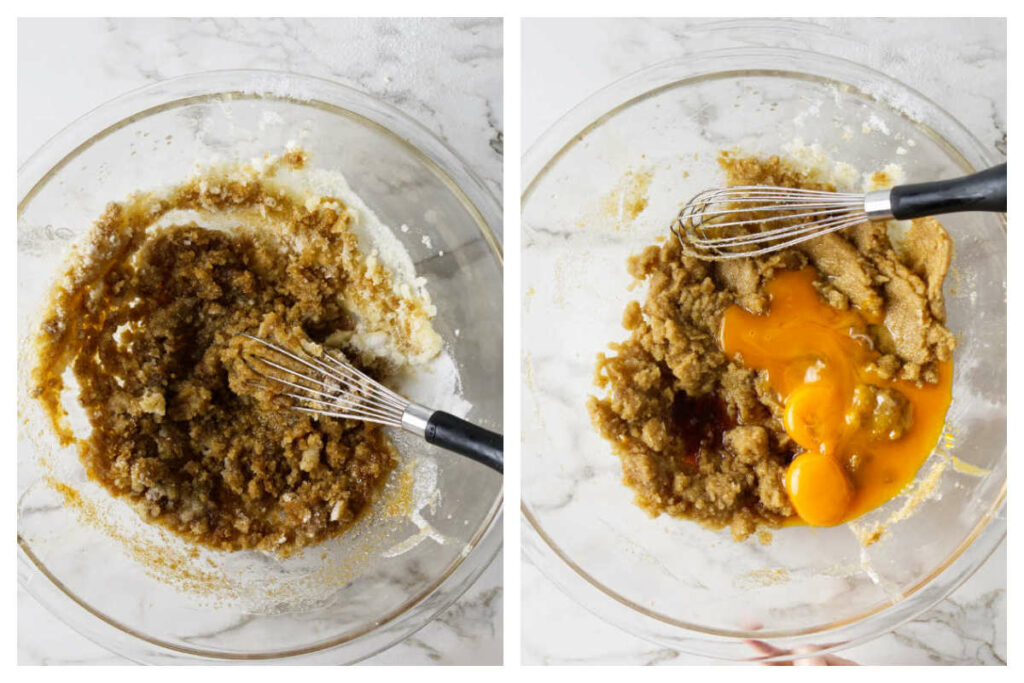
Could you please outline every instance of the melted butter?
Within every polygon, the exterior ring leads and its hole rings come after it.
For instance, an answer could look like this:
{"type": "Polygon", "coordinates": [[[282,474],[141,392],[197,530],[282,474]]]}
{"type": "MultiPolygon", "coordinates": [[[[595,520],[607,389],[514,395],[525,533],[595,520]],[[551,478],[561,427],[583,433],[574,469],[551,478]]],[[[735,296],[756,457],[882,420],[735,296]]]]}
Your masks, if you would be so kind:
{"type": "Polygon", "coordinates": [[[991,470],[974,465],[963,461],[957,457],[953,456],[951,460],[954,470],[961,473],[973,476],[983,477],[991,474],[991,470]]]}
{"type": "Polygon", "coordinates": [[[842,311],[829,306],[814,289],[815,269],[780,272],[767,287],[770,303],[768,314],[756,316],[735,305],[724,313],[720,334],[721,347],[726,354],[750,368],[766,371],[769,384],[785,405],[784,427],[793,440],[804,449],[788,467],[785,483],[788,495],[803,523],[826,526],[848,521],[890,500],[909,484],[940,438],[951,397],[952,361],[940,362],[938,383],[918,385],[911,382],[885,380],[872,366],[881,354],[871,347],[868,323],[879,324],[857,309],[842,311]],[[908,405],[901,432],[879,433],[865,425],[863,397],[878,389],[892,389],[900,393],[908,405]]]}

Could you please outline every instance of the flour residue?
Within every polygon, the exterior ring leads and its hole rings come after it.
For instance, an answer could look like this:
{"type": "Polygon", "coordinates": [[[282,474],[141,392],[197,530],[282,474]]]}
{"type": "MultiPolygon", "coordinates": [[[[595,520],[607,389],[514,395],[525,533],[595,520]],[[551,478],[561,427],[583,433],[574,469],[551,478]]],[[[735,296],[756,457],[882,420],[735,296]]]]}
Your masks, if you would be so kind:
{"type": "Polygon", "coordinates": [[[414,465],[415,471],[410,514],[408,520],[418,528],[418,532],[406,538],[382,553],[384,557],[393,558],[408,552],[425,541],[429,540],[444,545],[454,541],[439,532],[425,518],[424,514],[435,514],[441,502],[441,493],[437,485],[438,469],[437,462],[429,458],[419,458],[414,465]]]}

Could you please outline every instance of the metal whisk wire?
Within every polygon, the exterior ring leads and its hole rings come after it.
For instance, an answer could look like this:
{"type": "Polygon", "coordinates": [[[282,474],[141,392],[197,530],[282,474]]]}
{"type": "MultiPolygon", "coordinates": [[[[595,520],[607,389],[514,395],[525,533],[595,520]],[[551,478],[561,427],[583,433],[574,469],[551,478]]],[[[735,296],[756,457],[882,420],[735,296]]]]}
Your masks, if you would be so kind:
{"type": "Polygon", "coordinates": [[[705,260],[714,260],[749,257],[772,252],[830,233],[870,221],[881,221],[893,218],[903,220],[964,211],[1006,212],[1007,168],[1005,163],[967,176],[937,181],[896,186],[886,190],[874,190],[864,194],[750,185],[708,190],[699,193],[684,206],[670,226],[686,254],[705,260]]]}
{"type": "Polygon", "coordinates": [[[706,190],[693,197],[681,210],[672,225],[672,229],[686,252],[699,258],[713,260],[754,256],[778,250],[818,236],[871,220],[865,210],[865,196],[861,194],[760,186],[736,186],[727,188],[706,190]],[[784,221],[788,224],[777,227],[767,226],[784,221]],[[766,245],[754,250],[757,245],[766,245]]]}
{"type": "MultiPolygon", "coordinates": [[[[325,350],[321,356],[315,357],[308,353],[294,352],[266,340],[247,334],[241,336],[258,344],[268,353],[249,352],[242,359],[246,366],[262,379],[290,390],[280,393],[296,401],[291,409],[316,415],[371,422],[403,430],[423,438],[426,442],[465,456],[498,472],[503,473],[503,436],[444,411],[436,410],[408,400],[375,380],[349,363],[325,350]]],[[[254,382],[262,387],[264,382],[254,382]]]]}
{"type": "Polygon", "coordinates": [[[309,355],[304,357],[263,339],[247,334],[242,336],[314,372],[313,376],[258,354],[249,354],[248,360],[256,361],[277,372],[261,371],[249,364],[250,369],[263,378],[292,389],[281,394],[302,403],[292,407],[297,411],[340,418],[367,421],[398,428],[403,426],[402,418],[410,402],[346,362],[338,359],[326,351],[320,359],[309,355]]]}

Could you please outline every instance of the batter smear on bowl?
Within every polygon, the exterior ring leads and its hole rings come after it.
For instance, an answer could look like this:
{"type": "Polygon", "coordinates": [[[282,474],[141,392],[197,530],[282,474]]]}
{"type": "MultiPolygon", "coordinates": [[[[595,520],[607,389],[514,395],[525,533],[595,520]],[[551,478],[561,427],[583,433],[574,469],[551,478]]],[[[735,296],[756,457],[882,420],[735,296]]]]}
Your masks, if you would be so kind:
{"type": "MultiPolygon", "coordinates": [[[[827,526],[850,520],[896,496],[913,478],[938,441],[951,397],[953,336],[946,328],[942,284],[952,255],[952,242],[937,220],[915,219],[895,246],[884,223],[865,224],[817,238],[770,255],[710,263],[684,256],[675,238],[630,257],[627,268],[638,283],[647,283],[646,301],[628,303],[621,322],[631,335],[598,356],[595,381],[606,395],[588,400],[593,425],[611,442],[622,463],[625,483],[635,490],[637,504],[653,515],[664,513],[697,521],[711,528],[731,527],[733,538],[741,541],[759,529],[798,523],[827,526]]],[[[769,185],[835,190],[811,171],[775,156],[762,159],[722,153],[719,161],[730,185],[769,185]]]]}
{"type": "Polygon", "coordinates": [[[284,555],[343,532],[372,505],[396,461],[396,450],[381,428],[369,423],[305,415],[289,409],[291,402],[259,379],[246,362],[247,332],[317,356],[330,348],[379,380],[438,354],[442,343],[430,323],[435,311],[425,296],[402,286],[374,255],[363,255],[355,232],[356,214],[339,198],[298,192],[275,177],[304,168],[305,154],[296,150],[253,166],[230,166],[209,171],[164,192],[135,194],[123,203],[111,203],[95,225],[85,249],[55,289],[39,331],[33,393],[43,404],[64,445],[75,444],[89,475],[114,495],[128,499],[146,521],[161,524],[191,541],[222,550],[264,549],[284,555]],[[90,426],[84,435],[71,428],[62,394],[73,389],[90,426]]]}

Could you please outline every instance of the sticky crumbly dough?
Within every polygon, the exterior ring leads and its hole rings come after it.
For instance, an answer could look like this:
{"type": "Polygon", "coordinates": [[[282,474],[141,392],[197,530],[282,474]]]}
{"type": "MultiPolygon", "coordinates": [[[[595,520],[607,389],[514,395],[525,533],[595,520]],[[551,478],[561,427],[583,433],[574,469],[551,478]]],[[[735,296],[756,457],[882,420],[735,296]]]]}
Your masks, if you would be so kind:
{"type": "Polygon", "coordinates": [[[431,325],[433,306],[398,285],[377,258],[364,256],[351,229],[357,219],[337,197],[299,194],[273,180],[279,169],[302,170],[306,154],[297,150],[269,161],[210,169],[167,191],[134,194],[124,202],[109,204],[61,282],[55,287],[38,336],[33,395],[44,405],[63,444],[75,444],[89,475],[114,495],[128,499],[146,521],[162,525],[193,542],[221,550],[262,549],[285,555],[346,531],[373,504],[398,455],[382,428],[365,422],[309,416],[289,409],[292,403],[261,381],[245,360],[254,343],[238,335],[248,333],[317,355],[329,347],[381,381],[398,369],[393,354],[376,357],[352,339],[358,334],[387,338],[389,347],[409,358],[430,359],[440,351],[441,341],[431,325]],[[82,438],[73,432],[62,402],[67,369],[72,373],[92,432],[82,438]],[[175,222],[181,214],[224,224],[214,229],[189,221],[175,222]]]}
{"type": "MultiPolygon", "coordinates": [[[[684,255],[674,236],[628,259],[628,269],[637,284],[647,284],[646,300],[629,302],[621,319],[629,338],[610,345],[611,352],[599,354],[594,380],[604,395],[588,399],[588,409],[595,428],[609,441],[622,462],[624,482],[634,490],[636,503],[653,515],[665,514],[693,520],[711,528],[731,527],[733,539],[743,540],[761,528],[779,527],[795,514],[783,484],[787,466],[801,450],[783,428],[783,406],[764,375],[725,356],[718,338],[723,312],[734,303],[758,315],[768,310],[767,285],[777,272],[813,266],[819,274],[814,286],[826,303],[840,310],[855,307],[883,323],[868,326],[872,345],[878,350],[877,371],[882,377],[921,383],[936,383],[939,362],[950,359],[956,342],[946,327],[941,285],[950,262],[953,242],[935,219],[913,220],[897,250],[891,241],[885,224],[866,224],[811,240],[772,255],[708,263],[684,255]]],[[[762,159],[723,153],[720,159],[729,185],[771,185],[835,190],[812,171],[775,156],[762,159]]]]}

